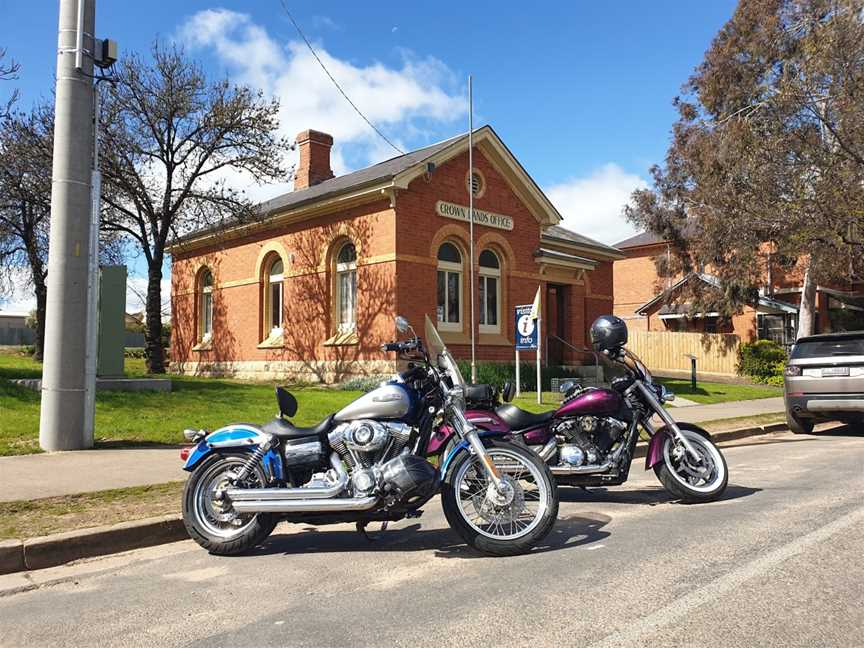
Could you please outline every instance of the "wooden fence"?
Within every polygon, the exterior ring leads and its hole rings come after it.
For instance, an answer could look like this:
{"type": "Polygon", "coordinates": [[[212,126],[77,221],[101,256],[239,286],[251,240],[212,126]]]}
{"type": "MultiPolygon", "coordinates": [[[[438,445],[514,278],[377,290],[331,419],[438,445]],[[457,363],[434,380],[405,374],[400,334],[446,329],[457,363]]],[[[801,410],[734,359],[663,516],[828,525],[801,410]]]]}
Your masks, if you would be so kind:
{"type": "Polygon", "coordinates": [[[627,348],[637,354],[651,370],[667,370],[690,371],[690,354],[697,357],[697,371],[730,375],[735,375],[740,341],[739,336],[732,334],[709,334],[685,332],[630,331],[627,348]]]}

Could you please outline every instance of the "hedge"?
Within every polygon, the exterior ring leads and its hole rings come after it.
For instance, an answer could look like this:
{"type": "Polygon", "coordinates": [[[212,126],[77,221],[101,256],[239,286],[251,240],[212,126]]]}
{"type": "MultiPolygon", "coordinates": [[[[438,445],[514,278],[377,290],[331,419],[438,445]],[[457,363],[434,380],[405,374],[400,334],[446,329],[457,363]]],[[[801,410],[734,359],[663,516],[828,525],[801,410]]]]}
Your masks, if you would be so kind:
{"type": "Polygon", "coordinates": [[[757,382],[780,386],[783,384],[783,370],[788,357],[784,347],[770,340],[757,340],[757,341],[741,344],[739,348],[737,369],[739,374],[750,377],[757,382]]]}

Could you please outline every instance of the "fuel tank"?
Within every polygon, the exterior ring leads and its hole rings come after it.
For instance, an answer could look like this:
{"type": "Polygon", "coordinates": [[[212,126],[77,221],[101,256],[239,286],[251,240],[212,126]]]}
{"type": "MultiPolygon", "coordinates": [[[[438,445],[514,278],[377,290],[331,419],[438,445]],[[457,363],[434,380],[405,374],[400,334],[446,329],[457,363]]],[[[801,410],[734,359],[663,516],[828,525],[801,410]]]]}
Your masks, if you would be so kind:
{"type": "Polygon", "coordinates": [[[344,422],[359,419],[403,419],[411,413],[412,399],[406,387],[400,384],[392,383],[387,383],[360,397],[337,412],[334,416],[335,422],[344,422]]]}
{"type": "Polygon", "coordinates": [[[588,415],[599,416],[614,415],[620,411],[623,401],[621,395],[615,391],[603,388],[589,388],[565,403],[556,411],[555,417],[578,416],[588,415]]]}

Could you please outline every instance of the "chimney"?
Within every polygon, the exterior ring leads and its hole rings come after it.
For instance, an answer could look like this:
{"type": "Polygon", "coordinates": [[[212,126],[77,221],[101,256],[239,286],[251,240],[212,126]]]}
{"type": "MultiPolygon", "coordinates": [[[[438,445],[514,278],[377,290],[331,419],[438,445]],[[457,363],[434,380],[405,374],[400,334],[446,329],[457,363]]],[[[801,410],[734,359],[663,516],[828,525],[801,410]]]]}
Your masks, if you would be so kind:
{"type": "Polygon", "coordinates": [[[330,164],[330,152],[333,142],[332,135],[313,130],[306,130],[297,135],[296,140],[299,150],[299,163],[295,174],[294,185],[294,191],[313,186],[323,181],[334,177],[330,164]]]}

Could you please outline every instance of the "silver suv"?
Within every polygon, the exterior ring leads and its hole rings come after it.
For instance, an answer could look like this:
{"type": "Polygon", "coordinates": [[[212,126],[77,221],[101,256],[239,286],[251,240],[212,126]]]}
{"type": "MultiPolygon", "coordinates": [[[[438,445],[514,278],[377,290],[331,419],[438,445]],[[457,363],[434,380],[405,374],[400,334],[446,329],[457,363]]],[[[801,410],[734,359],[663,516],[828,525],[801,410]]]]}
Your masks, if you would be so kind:
{"type": "Polygon", "coordinates": [[[787,421],[791,431],[798,434],[811,432],[815,423],[821,420],[838,420],[851,423],[860,423],[864,418],[864,331],[815,335],[801,338],[795,343],[784,371],[784,394],[787,421]]]}

